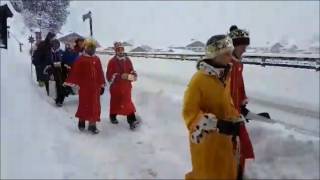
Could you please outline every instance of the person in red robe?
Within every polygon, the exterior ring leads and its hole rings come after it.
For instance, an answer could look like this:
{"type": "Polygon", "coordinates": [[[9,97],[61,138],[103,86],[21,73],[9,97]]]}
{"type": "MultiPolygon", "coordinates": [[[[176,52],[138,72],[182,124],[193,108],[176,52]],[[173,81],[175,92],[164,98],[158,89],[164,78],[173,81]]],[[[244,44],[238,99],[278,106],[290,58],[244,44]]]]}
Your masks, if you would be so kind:
{"type": "MultiPolygon", "coordinates": [[[[230,31],[229,35],[232,39],[234,47],[232,63],[231,80],[231,94],[235,108],[245,117],[247,114],[247,110],[246,106],[248,102],[248,99],[246,95],[243,77],[243,65],[241,61],[242,60],[242,56],[246,49],[250,43],[249,33],[246,31],[238,28],[234,25],[230,27],[230,31]]],[[[240,127],[239,140],[240,138],[240,153],[238,173],[238,179],[242,179],[243,177],[245,166],[245,159],[254,159],[254,155],[253,148],[250,138],[244,123],[240,127]]]]}
{"type": "Polygon", "coordinates": [[[88,121],[89,125],[88,130],[95,134],[100,133],[96,126],[96,122],[100,121],[101,106],[100,105],[100,97],[104,92],[105,81],[100,59],[95,54],[96,46],[96,42],[91,39],[86,39],[84,45],[85,49],[84,52],[74,64],[69,75],[64,84],[70,86],[75,86],[79,88],[79,100],[78,109],[75,116],[79,118],[78,127],[81,132],[85,129],[85,122],[88,121]]]}
{"type": "Polygon", "coordinates": [[[136,110],[131,98],[132,82],[137,81],[137,74],[134,69],[131,60],[126,56],[124,52],[124,48],[120,42],[115,42],[114,44],[115,56],[110,59],[108,63],[106,75],[108,81],[110,85],[110,96],[111,94],[110,103],[110,121],[114,124],[118,124],[118,120],[116,118],[117,115],[123,115],[127,116],[127,121],[130,125],[130,129],[134,129],[138,123],[137,119],[135,115],[136,110]]]}

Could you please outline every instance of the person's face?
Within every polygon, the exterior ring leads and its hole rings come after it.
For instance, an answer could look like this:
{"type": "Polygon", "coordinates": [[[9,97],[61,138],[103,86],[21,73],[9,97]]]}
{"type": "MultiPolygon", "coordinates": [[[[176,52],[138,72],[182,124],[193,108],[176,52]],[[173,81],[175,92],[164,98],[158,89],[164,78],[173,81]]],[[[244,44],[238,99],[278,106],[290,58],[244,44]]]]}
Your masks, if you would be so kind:
{"type": "Polygon", "coordinates": [[[124,55],[124,47],[116,47],[116,49],[115,50],[117,55],[122,56],[124,55]]]}
{"type": "Polygon", "coordinates": [[[235,47],[235,52],[238,56],[242,56],[245,51],[246,53],[246,50],[248,46],[249,45],[240,45],[235,47]]]}
{"type": "Polygon", "coordinates": [[[56,50],[60,48],[60,44],[54,41],[53,40],[52,45],[53,50],[56,50]]]}
{"type": "Polygon", "coordinates": [[[232,52],[230,51],[228,51],[224,53],[220,55],[219,55],[213,60],[215,64],[225,66],[231,62],[232,58],[232,52]]]}
{"type": "Polygon", "coordinates": [[[84,41],[79,41],[78,44],[79,47],[82,48],[84,47],[84,41]]]}

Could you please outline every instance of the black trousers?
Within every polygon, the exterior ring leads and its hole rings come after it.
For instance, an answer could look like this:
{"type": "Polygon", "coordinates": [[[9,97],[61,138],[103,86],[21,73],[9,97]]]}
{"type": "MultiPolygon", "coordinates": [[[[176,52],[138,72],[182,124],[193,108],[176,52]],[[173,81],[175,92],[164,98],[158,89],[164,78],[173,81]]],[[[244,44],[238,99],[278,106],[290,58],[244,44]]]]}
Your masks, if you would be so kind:
{"type": "MultiPolygon", "coordinates": [[[[134,113],[133,113],[129,115],[127,115],[127,121],[130,125],[131,124],[136,121],[136,117],[134,113]]],[[[117,114],[110,114],[110,119],[116,119],[117,114]]]]}
{"type": "Polygon", "coordinates": [[[49,81],[48,80],[44,80],[46,81],[42,81],[44,82],[46,91],[48,96],[49,96],[49,81]]]}
{"type": "Polygon", "coordinates": [[[53,70],[54,79],[56,83],[56,90],[57,94],[56,99],[56,103],[60,103],[62,104],[65,98],[66,94],[66,89],[63,85],[64,82],[66,78],[66,76],[63,71],[61,67],[54,67],[53,70]]]}

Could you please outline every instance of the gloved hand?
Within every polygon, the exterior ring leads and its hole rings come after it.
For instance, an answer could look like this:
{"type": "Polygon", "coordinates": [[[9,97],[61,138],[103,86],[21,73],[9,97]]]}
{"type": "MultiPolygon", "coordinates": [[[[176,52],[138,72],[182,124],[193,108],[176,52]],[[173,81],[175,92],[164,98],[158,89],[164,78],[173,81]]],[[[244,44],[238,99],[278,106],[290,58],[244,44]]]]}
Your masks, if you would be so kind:
{"type": "Polygon", "coordinates": [[[241,106],[241,110],[240,108],[241,112],[240,112],[245,118],[250,111],[246,108],[246,105],[241,106]]]}
{"type": "Polygon", "coordinates": [[[129,74],[127,73],[123,73],[121,76],[122,79],[127,80],[128,80],[128,78],[129,74]]]}
{"type": "Polygon", "coordinates": [[[103,86],[100,91],[100,95],[103,95],[104,93],[105,88],[103,86]]]}
{"type": "Polygon", "coordinates": [[[131,74],[128,75],[128,80],[131,81],[136,81],[137,79],[135,75],[131,74]]]}
{"type": "Polygon", "coordinates": [[[208,133],[213,132],[219,132],[219,130],[217,127],[217,123],[218,121],[214,114],[206,113],[201,117],[199,122],[198,122],[196,126],[196,130],[191,133],[191,142],[197,144],[199,144],[204,136],[204,133],[210,134],[208,133]]]}

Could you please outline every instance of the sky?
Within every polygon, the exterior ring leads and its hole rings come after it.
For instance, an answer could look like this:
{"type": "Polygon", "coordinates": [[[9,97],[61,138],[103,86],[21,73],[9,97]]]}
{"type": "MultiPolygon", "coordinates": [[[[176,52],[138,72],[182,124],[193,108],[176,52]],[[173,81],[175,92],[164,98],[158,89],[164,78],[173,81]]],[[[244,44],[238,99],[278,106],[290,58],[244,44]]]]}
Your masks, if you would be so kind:
{"type": "Polygon", "coordinates": [[[294,43],[304,47],[312,39],[319,39],[319,1],[237,1],[229,1],[225,2],[221,1],[72,1],[70,4],[70,14],[65,25],[62,27],[62,32],[66,33],[71,31],[75,31],[85,36],[89,36],[89,22],[82,22],[82,15],[91,10],[93,17],[93,28],[94,38],[98,40],[103,46],[111,46],[114,41],[119,40],[133,42],[135,46],[145,44],[155,47],[167,47],[172,45],[179,46],[184,46],[191,42],[191,38],[206,42],[212,35],[228,33],[230,25],[236,24],[240,28],[247,29],[250,33],[252,46],[262,46],[269,42],[270,43],[284,39],[288,39],[290,43],[294,43]]]}

